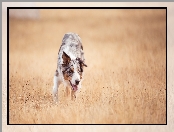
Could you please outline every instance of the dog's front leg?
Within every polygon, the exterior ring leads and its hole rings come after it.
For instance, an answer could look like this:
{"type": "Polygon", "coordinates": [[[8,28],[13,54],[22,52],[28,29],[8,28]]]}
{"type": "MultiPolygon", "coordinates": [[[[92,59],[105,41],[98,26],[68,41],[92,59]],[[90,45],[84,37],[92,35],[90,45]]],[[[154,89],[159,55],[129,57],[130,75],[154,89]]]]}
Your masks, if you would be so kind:
{"type": "Polygon", "coordinates": [[[58,94],[57,96],[58,92],[58,77],[56,76],[54,76],[54,80],[52,81],[54,81],[53,92],[53,99],[56,103],[58,100],[58,94]]]}
{"type": "Polygon", "coordinates": [[[58,102],[58,88],[60,84],[60,82],[58,76],[58,72],[56,69],[56,72],[54,76],[53,83],[54,83],[53,90],[53,100],[56,102],[58,102]]]}
{"type": "Polygon", "coordinates": [[[71,100],[75,100],[76,98],[76,91],[72,90],[71,91],[71,100]]]}

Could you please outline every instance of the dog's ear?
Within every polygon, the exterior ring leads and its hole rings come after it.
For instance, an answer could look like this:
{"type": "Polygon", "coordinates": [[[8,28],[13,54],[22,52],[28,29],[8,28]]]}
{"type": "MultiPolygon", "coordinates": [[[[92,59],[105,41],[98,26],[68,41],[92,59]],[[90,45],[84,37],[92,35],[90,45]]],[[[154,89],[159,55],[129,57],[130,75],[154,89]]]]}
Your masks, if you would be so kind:
{"type": "Polygon", "coordinates": [[[71,59],[63,50],[63,55],[62,56],[64,65],[65,64],[70,64],[68,63],[72,60],[71,59]]]}
{"type": "Polygon", "coordinates": [[[88,66],[83,62],[82,61],[82,65],[86,67],[88,66]]]}
{"type": "Polygon", "coordinates": [[[80,66],[81,72],[83,72],[83,68],[84,66],[87,67],[87,65],[82,61],[81,60],[80,66]]]}
{"type": "Polygon", "coordinates": [[[83,72],[83,66],[87,67],[87,65],[83,62],[85,61],[83,61],[79,58],[75,58],[79,61],[81,72],[83,72]]]}
{"type": "Polygon", "coordinates": [[[80,61],[81,65],[87,67],[87,64],[86,66],[85,62],[80,59],[80,61]]]}
{"type": "Polygon", "coordinates": [[[76,59],[79,61],[79,62],[81,66],[83,66],[87,67],[87,65],[83,62],[85,61],[83,61],[79,58],[76,59]]]}

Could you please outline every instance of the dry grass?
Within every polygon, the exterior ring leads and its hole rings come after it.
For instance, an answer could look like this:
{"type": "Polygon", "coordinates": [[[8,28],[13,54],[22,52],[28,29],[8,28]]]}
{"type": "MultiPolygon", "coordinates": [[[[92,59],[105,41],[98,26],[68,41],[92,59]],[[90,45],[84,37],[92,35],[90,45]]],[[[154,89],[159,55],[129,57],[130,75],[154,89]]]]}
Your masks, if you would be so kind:
{"type": "Polygon", "coordinates": [[[26,20],[10,19],[9,57],[10,61],[9,68],[9,81],[10,85],[9,96],[9,116],[9,122],[16,124],[24,123],[35,124],[44,124],[85,123],[94,124],[98,123],[131,124],[151,124],[155,123],[162,124],[166,123],[166,31],[165,10],[41,10],[41,18],[38,20],[26,20]],[[52,103],[52,91],[54,71],[56,69],[57,55],[63,36],[66,32],[75,32],[79,34],[82,39],[85,55],[86,62],[88,66],[85,70],[85,75],[81,90],[75,103],[65,96],[65,90],[62,84],[59,89],[59,104],[52,103]]]}

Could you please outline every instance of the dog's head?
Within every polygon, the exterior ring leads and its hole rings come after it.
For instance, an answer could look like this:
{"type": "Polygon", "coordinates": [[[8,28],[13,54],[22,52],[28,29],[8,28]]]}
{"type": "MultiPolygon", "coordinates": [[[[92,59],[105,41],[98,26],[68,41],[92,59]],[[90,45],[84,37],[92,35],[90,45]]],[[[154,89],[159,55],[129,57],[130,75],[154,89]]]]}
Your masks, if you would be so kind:
{"type": "Polygon", "coordinates": [[[83,70],[84,65],[86,68],[87,66],[80,58],[72,59],[64,52],[63,51],[62,60],[63,58],[62,70],[63,76],[65,80],[69,81],[70,84],[72,88],[72,90],[76,91],[77,90],[81,87],[81,82],[83,70]]]}

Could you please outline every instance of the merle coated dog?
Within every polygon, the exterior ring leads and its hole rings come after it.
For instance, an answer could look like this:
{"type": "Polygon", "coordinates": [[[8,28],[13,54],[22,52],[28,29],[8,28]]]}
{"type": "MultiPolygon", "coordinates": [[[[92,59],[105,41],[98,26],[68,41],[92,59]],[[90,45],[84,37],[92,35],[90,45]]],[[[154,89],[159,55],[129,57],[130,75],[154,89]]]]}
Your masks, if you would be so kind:
{"type": "Polygon", "coordinates": [[[83,75],[84,66],[87,67],[86,63],[85,65],[85,60],[84,55],[83,48],[82,44],[81,39],[78,34],[72,33],[66,33],[63,38],[61,46],[58,53],[57,68],[55,72],[54,79],[53,93],[53,97],[56,102],[58,101],[58,88],[61,83],[63,83],[66,88],[67,95],[69,92],[69,87],[71,90],[71,98],[73,101],[76,97],[76,92],[81,88],[81,84],[83,75]]]}

